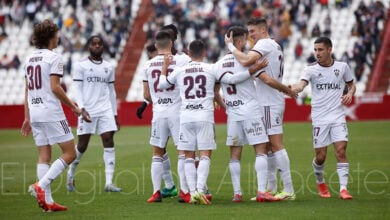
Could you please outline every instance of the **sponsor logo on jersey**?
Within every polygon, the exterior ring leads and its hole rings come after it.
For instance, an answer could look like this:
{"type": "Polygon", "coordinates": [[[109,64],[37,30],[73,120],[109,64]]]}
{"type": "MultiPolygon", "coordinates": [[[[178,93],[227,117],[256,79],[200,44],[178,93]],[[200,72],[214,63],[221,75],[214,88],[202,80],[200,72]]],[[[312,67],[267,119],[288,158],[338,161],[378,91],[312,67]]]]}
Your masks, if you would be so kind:
{"type": "Polygon", "coordinates": [[[234,107],[242,105],[244,105],[244,102],[241,100],[236,100],[232,101],[226,101],[226,106],[234,107]]]}
{"type": "Polygon", "coordinates": [[[203,105],[201,104],[193,105],[195,104],[188,104],[186,107],[186,109],[194,110],[199,109],[204,109],[203,105]]]}
{"type": "Polygon", "coordinates": [[[158,104],[166,104],[173,103],[172,99],[170,98],[159,98],[158,100],[158,104]]]}
{"type": "Polygon", "coordinates": [[[316,84],[317,91],[318,90],[336,90],[341,89],[341,85],[336,83],[324,83],[320,84],[316,84]]]}
{"type": "Polygon", "coordinates": [[[38,97],[39,98],[32,98],[31,100],[31,104],[43,104],[43,102],[42,98],[38,97]]]}
{"type": "Polygon", "coordinates": [[[87,77],[87,82],[96,83],[106,83],[108,82],[106,78],[96,76],[94,77],[87,77]]]}

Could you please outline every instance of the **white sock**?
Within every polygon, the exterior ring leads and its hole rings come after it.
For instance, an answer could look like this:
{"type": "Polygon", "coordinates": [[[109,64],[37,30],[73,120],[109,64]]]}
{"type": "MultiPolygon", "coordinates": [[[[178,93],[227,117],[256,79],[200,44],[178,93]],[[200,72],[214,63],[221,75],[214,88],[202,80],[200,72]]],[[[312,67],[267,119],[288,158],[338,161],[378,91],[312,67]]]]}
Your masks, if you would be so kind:
{"type": "Polygon", "coordinates": [[[76,155],[76,159],[69,165],[68,174],[68,175],[73,176],[75,175],[75,172],[76,168],[78,165],[83,155],[83,153],[79,152],[78,148],[77,150],[77,144],[75,147],[76,155]]]}
{"type": "Polygon", "coordinates": [[[274,193],[277,192],[277,171],[276,160],[274,155],[272,152],[267,154],[267,161],[268,165],[267,176],[267,190],[268,190],[274,193]]]}
{"type": "Polygon", "coordinates": [[[112,181],[114,173],[115,165],[115,148],[113,147],[111,148],[104,148],[103,158],[105,163],[105,171],[106,181],[106,185],[112,184],[112,181]]]}
{"type": "Polygon", "coordinates": [[[39,180],[38,185],[44,189],[45,190],[51,183],[54,180],[66,169],[68,165],[62,158],[58,158],[58,159],[54,161],[54,162],[44,176],[39,180]]]}
{"type": "Polygon", "coordinates": [[[281,150],[274,153],[277,166],[279,170],[279,173],[283,183],[283,190],[288,193],[294,193],[290,169],[290,161],[286,150],[284,149],[281,150]]]}
{"type": "Polygon", "coordinates": [[[187,193],[189,190],[186,179],[185,172],[185,156],[186,155],[182,154],[178,156],[178,174],[180,182],[180,190],[184,192],[182,193],[187,193]]]}
{"type": "Polygon", "coordinates": [[[206,188],[206,183],[208,178],[210,166],[210,158],[207,156],[201,156],[200,158],[199,165],[197,171],[197,191],[200,192],[204,192],[204,191],[206,188]]]}
{"type": "Polygon", "coordinates": [[[325,163],[324,163],[321,165],[316,164],[315,160],[314,158],[312,164],[314,172],[314,173],[316,177],[316,183],[319,184],[326,182],[324,180],[324,169],[325,163]]]}
{"type": "Polygon", "coordinates": [[[151,173],[153,188],[153,193],[157,192],[161,187],[162,176],[163,168],[163,160],[161,157],[153,156],[152,159],[151,169],[151,173]]]}
{"type": "Polygon", "coordinates": [[[191,158],[186,158],[185,161],[184,167],[185,171],[184,171],[187,182],[189,189],[190,193],[193,194],[196,190],[197,172],[195,166],[195,160],[191,158]]]}
{"type": "MultiPolygon", "coordinates": [[[[50,167],[49,164],[39,163],[37,165],[37,174],[38,180],[42,179],[43,177],[48,171],[50,167]]],[[[45,200],[48,204],[52,204],[54,202],[52,197],[50,184],[44,189],[45,193],[45,200]]]]}
{"type": "Polygon", "coordinates": [[[241,171],[240,160],[231,159],[229,163],[229,166],[231,177],[233,188],[234,194],[238,194],[242,195],[240,184],[240,173],[241,171]]]}
{"type": "Polygon", "coordinates": [[[263,192],[267,191],[266,190],[267,178],[267,172],[268,168],[267,163],[267,155],[263,154],[257,154],[256,157],[255,164],[255,168],[257,175],[258,191],[263,192]]]}
{"type": "Polygon", "coordinates": [[[163,158],[163,172],[162,177],[164,180],[165,184],[165,188],[170,189],[174,186],[174,184],[171,169],[171,165],[170,160],[168,154],[169,153],[165,153],[162,158],[163,158]]]}
{"type": "Polygon", "coordinates": [[[343,189],[347,190],[348,179],[349,167],[349,163],[337,163],[337,172],[339,177],[340,187],[340,191],[345,190],[343,189]]]}

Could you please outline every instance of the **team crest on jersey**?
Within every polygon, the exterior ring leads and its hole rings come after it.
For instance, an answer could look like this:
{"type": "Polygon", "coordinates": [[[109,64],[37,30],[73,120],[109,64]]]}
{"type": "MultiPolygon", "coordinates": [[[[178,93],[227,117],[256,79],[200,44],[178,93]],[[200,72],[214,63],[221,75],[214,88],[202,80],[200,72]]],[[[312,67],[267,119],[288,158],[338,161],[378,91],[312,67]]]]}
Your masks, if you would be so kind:
{"type": "Polygon", "coordinates": [[[108,68],[106,67],[105,66],[104,70],[107,75],[108,72],[108,68]]]}
{"type": "Polygon", "coordinates": [[[340,70],[336,69],[335,68],[334,72],[337,78],[339,76],[340,70]]]}
{"type": "Polygon", "coordinates": [[[319,73],[318,77],[321,78],[322,77],[322,73],[319,73]]]}

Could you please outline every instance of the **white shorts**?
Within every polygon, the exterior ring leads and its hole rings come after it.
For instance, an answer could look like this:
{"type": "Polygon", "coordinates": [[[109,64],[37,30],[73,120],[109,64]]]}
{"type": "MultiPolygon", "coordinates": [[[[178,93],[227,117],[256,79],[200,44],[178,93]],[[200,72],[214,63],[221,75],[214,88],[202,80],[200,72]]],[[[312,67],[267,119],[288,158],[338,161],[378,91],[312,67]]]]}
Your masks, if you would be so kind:
{"type": "Polygon", "coordinates": [[[313,143],[314,148],[317,148],[326,147],[332,143],[342,141],[348,141],[348,129],[346,123],[331,123],[333,124],[317,125],[313,125],[312,127],[313,143]]]}
{"type": "Polygon", "coordinates": [[[78,122],[77,135],[91,134],[95,134],[97,132],[98,136],[106,132],[115,131],[117,131],[117,127],[114,115],[110,114],[106,114],[106,115],[95,117],[91,117],[92,122],[89,123],[84,121],[81,116],[79,117],[78,122]]]}
{"type": "Polygon", "coordinates": [[[36,146],[40,146],[53,145],[57,143],[63,143],[68,141],[74,139],[71,128],[67,120],[65,120],[67,119],[55,122],[35,122],[31,123],[32,131],[34,139],[36,146]]]}
{"type": "Polygon", "coordinates": [[[150,140],[150,145],[155,146],[162,148],[166,148],[166,147],[169,137],[172,137],[175,145],[176,147],[178,144],[179,138],[180,120],[180,119],[179,114],[177,117],[163,118],[159,118],[152,121],[150,140]]]}
{"type": "Polygon", "coordinates": [[[215,150],[216,148],[214,123],[210,122],[191,122],[187,123],[180,124],[180,129],[178,150],[190,151],[203,150],[215,150]]]}
{"type": "Polygon", "coordinates": [[[261,110],[262,110],[263,121],[268,135],[283,134],[283,118],[285,107],[284,105],[275,105],[271,106],[262,106],[261,110]]]}
{"type": "Polygon", "coordinates": [[[227,135],[226,146],[242,146],[246,144],[254,145],[256,144],[265,143],[269,141],[264,125],[260,117],[259,118],[243,120],[244,121],[230,121],[228,118],[227,125],[227,135]]]}

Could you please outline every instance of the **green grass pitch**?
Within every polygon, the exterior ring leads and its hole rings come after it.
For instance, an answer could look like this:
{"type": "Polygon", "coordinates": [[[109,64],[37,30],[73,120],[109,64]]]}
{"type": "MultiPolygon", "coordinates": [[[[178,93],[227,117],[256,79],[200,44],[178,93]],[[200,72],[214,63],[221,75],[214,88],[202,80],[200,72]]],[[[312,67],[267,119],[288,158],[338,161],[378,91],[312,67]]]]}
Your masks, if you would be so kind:
{"type": "MultiPolygon", "coordinates": [[[[290,158],[293,182],[297,196],[297,200],[271,203],[257,203],[249,200],[256,194],[256,182],[254,168],[254,152],[251,146],[245,146],[241,165],[242,169],[241,180],[244,202],[236,204],[231,202],[233,194],[228,166],[229,158],[229,149],[225,145],[226,125],[217,125],[216,129],[218,149],[213,153],[208,183],[209,188],[213,194],[212,205],[207,206],[177,203],[177,198],[165,198],[162,203],[150,204],[146,202],[152,192],[150,169],[152,149],[149,145],[149,127],[124,127],[115,135],[116,155],[116,169],[114,182],[124,190],[120,193],[104,193],[104,167],[100,137],[93,136],[89,148],[78,167],[76,175],[76,192],[68,193],[65,186],[66,174],[62,175],[52,183],[53,196],[56,201],[69,207],[67,212],[44,213],[40,210],[34,198],[28,194],[27,189],[36,179],[36,169],[37,151],[31,136],[23,139],[18,130],[0,130],[0,161],[1,165],[0,178],[1,189],[0,204],[0,219],[147,219],[390,219],[390,121],[376,121],[374,122],[349,122],[349,141],[347,153],[350,164],[349,192],[354,196],[352,201],[343,201],[337,198],[339,186],[333,147],[329,147],[326,165],[326,180],[329,185],[332,197],[328,199],[320,198],[317,194],[311,163],[314,155],[311,139],[311,125],[307,123],[286,123],[284,127],[284,143],[290,158]]],[[[175,183],[178,183],[176,153],[170,140],[168,150],[171,160],[175,183]]],[[[55,160],[59,155],[60,151],[58,146],[54,146],[52,156],[55,160]]]]}

